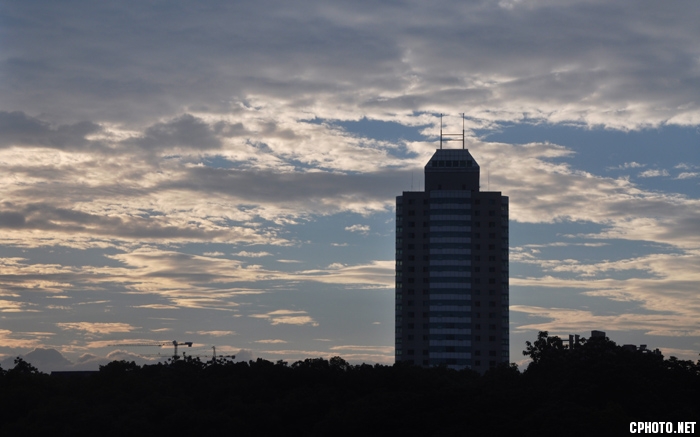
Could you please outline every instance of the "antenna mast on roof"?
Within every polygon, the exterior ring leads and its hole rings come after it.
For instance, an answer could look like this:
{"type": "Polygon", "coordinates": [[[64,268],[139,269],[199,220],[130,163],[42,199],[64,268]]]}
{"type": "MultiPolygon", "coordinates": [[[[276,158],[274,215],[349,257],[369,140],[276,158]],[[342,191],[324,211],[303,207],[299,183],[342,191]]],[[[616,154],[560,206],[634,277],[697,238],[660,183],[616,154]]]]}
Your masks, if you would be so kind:
{"type": "Polygon", "coordinates": [[[448,141],[458,141],[460,135],[461,135],[462,144],[462,148],[465,149],[465,114],[461,113],[463,121],[463,128],[461,134],[452,134],[443,133],[443,123],[442,119],[443,115],[441,112],[440,117],[440,149],[444,148],[443,147],[443,141],[447,142],[448,141]],[[445,137],[458,137],[456,138],[443,138],[445,137]]]}

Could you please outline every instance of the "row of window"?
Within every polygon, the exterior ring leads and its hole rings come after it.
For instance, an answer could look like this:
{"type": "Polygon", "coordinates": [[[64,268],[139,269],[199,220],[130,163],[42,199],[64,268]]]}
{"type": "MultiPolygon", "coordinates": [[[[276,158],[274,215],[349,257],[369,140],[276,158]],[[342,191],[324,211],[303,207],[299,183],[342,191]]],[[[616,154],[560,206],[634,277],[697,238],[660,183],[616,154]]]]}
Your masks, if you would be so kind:
{"type": "MultiPolygon", "coordinates": [[[[439,240],[445,240],[446,238],[441,237],[434,242],[432,238],[430,244],[423,244],[422,248],[425,250],[430,250],[431,254],[433,250],[446,249],[458,249],[481,250],[482,244],[480,243],[472,244],[468,238],[447,238],[448,242],[439,240]]],[[[403,238],[396,238],[396,254],[397,258],[403,256],[403,251],[402,247],[403,243],[403,238]]],[[[507,240],[503,240],[503,245],[507,247],[501,250],[506,259],[508,254],[507,240]]],[[[489,250],[496,250],[496,244],[489,244],[488,246],[484,245],[489,250]]],[[[407,250],[415,250],[415,244],[407,244],[407,250]]]]}
{"type": "Polygon", "coordinates": [[[473,166],[473,160],[435,160],[431,162],[431,166],[437,168],[448,167],[458,167],[467,168],[473,166]]]}

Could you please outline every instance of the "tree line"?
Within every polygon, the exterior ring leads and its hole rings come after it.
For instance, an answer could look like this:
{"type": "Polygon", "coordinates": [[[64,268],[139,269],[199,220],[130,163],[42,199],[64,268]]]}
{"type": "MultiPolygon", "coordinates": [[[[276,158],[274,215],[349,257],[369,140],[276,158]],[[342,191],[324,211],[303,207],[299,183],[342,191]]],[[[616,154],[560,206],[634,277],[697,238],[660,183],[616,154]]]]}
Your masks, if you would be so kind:
{"type": "Polygon", "coordinates": [[[99,372],[58,377],[44,374],[19,357],[13,369],[0,370],[0,435],[48,433],[52,435],[178,433],[226,432],[241,435],[401,435],[441,436],[488,435],[595,435],[610,429],[614,433],[628,432],[631,421],[697,421],[700,410],[700,363],[627,350],[604,338],[583,339],[571,350],[558,338],[541,331],[534,342],[527,342],[524,353],[533,360],[522,373],[514,364],[498,366],[481,375],[468,369],[459,371],[442,367],[424,368],[398,363],[391,366],[362,364],[353,365],[340,358],[312,358],[295,362],[257,360],[239,363],[223,358],[207,361],[189,356],[158,364],[138,366],[134,362],[116,361],[100,367],[99,372]]]}

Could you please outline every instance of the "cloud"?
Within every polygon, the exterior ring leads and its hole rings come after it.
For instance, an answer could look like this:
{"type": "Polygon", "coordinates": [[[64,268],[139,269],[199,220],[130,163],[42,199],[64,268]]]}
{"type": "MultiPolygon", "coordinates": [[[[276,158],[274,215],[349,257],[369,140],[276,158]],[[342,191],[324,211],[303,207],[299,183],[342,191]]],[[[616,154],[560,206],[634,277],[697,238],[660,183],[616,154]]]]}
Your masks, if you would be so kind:
{"type": "Polygon", "coordinates": [[[48,123],[19,111],[8,112],[0,110],[0,147],[21,146],[37,147],[35,146],[72,150],[82,150],[90,147],[93,151],[98,150],[103,146],[98,142],[88,140],[89,136],[102,132],[101,125],[85,121],[69,125],[52,126],[48,123]]]}
{"type": "Polygon", "coordinates": [[[366,225],[355,224],[355,225],[345,227],[345,230],[351,232],[356,232],[361,234],[366,235],[369,233],[370,227],[366,225]]]}
{"type": "Polygon", "coordinates": [[[77,330],[92,334],[107,334],[129,332],[136,330],[137,328],[124,323],[110,323],[88,322],[65,322],[63,323],[57,323],[58,327],[65,330],[77,330]]]}
{"type": "Polygon", "coordinates": [[[264,314],[253,314],[249,317],[268,319],[272,325],[287,324],[303,326],[301,325],[319,326],[319,324],[307,315],[306,311],[288,310],[281,309],[283,310],[277,310],[264,314]]]}
{"type": "Polygon", "coordinates": [[[546,330],[557,333],[566,333],[597,329],[629,332],[641,331],[648,335],[680,338],[697,335],[700,329],[697,323],[697,315],[700,311],[700,303],[695,285],[700,278],[693,266],[700,262],[700,253],[696,250],[677,254],[651,254],[634,258],[587,263],[552,260],[538,260],[533,257],[525,261],[539,264],[545,273],[539,277],[521,278],[510,278],[511,286],[537,289],[557,299],[568,293],[571,302],[586,302],[584,309],[579,307],[563,308],[529,305],[511,305],[511,311],[526,314],[535,321],[517,325],[516,332],[531,330],[546,330]],[[591,301],[573,297],[574,293],[583,296],[605,299],[616,303],[617,310],[610,312],[605,303],[591,304],[591,301]],[[567,275],[573,273],[573,278],[567,275]]]}
{"type": "Polygon", "coordinates": [[[0,300],[0,312],[22,312],[27,311],[24,309],[30,305],[24,302],[19,302],[7,300],[0,300]]]}
{"type": "Polygon", "coordinates": [[[241,251],[236,253],[232,253],[232,255],[246,257],[254,257],[252,258],[269,256],[273,255],[271,253],[262,251],[263,252],[257,252],[241,251]]]}
{"type": "Polygon", "coordinates": [[[394,287],[395,264],[394,261],[372,261],[370,264],[342,266],[335,264],[330,266],[324,270],[306,270],[295,273],[289,277],[300,279],[327,283],[342,284],[358,286],[358,285],[377,286],[389,288],[394,287]]]}
{"type": "Polygon", "coordinates": [[[647,335],[681,337],[692,337],[700,335],[700,328],[688,329],[678,326],[673,317],[666,317],[658,315],[638,314],[597,315],[585,310],[558,308],[546,308],[516,305],[511,307],[512,311],[525,313],[534,317],[550,319],[544,322],[522,325],[517,328],[518,331],[532,330],[556,332],[579,332],[594,329],[603,329],[611,331],[632,330],[642,330],[647,335]]]}
{"type": "Polygon", "coordinates": [[[283,344],[288,342],[283,340],[277,339],[268,339],[266,340],[259,340],[255,341],[256,343],[271,344],[283,344]]]}
{"type": "MultiPolygon", "coordinates": [[[[165,123],[159,122],[148,127],[141,136],[124,140],[125,144],[131,145],[149,153],[157,153],[165,149],[170,153],[182,150],[190,150],[194,149],[213,150],[219,149],[222,144],[218,136],[214,131],[205,121],[190,114],[185,114],[165,123]]],[[[219,126],[225,123],[220,122],[219,126]]]]}
{"type": "Polygon", "coordinates": [[[646,164],[641,164],[633,161],[631,162],[627,162],[617,167],[609,167],[608,170],[617,169],[639,168],[642,168],[646,166],[646,164]]]}
{"type": "Polygon", "coordinates": [[[56,334],[52,332],[16,332],[5,329],[0,329],[0,343],[3,347],[20,349],[33,348],[40,346],[45,341],[56,334]]]}
{"type": "Polygon", "coordinates": [[[222,337],[227,336],[236,335],[236,331],[197,331],[196,333],[200,335],[205,335],[217,337],[222,337]]]}
{"type": "MultiPolygon", "coordinates": [[[[58,118],[107,119],[133,125],[158,118],[153,114],[173,114],[184,109],[202,114],[243,113],[274,97],[280,114],[301,106],[318,109],[338,117],[358,117],[356,107],[372,116],[428,111],[439,106],[454,114],[467,107],[468,117],[515,120],[527,115],[556,122],[567,120],[621,127],[698,122],[697,91],[692,85],[695,73],[696,12],[684,2],[662,7],[576,2],[552,8],[547,2],[515,4],[509,10],[498,3],[465,4],[447,0],[436,8],[418,3],[362,6],[343,1],[321,7],[316,2],[261,8],[247,1],[196,10],[183,5],[172,6],[167,17],[147,13],[148,5],[94,7],[77,17],[69,7],[59,8],[49,2],[32,11],[31,23],[20,19],[30,13],[21,2],[6,9],[7,20],[18,25],[8,27],[7,41],[12,41],[1,66],[6,82],[4,107],[26,109],[40,96],[44,112],[58,118]],[[50,24],[56,20],[72,27],[76,33],[68,37],[50,24]],[[659,16],[673,17],[673,33],[659,16]],[[263,32],[267,38],[250,38],[263,32]],[[154,47],[158,52],[157,63],[153,56],[154,47]],[[186,20],[188,32],[181,30],[186,20]],[[313,28],[313,33],[298,31],[313,28]]],[[[157,121],[165,127],[150,134],[183,140],[173,122],[157,121]]],[[[271,131],[280,137],[285,129],[271,131]]]]}
{"type": "Polygon", "coordinates": [[[660,170],[656,169],[651,169],[643,172],[638,175],[639,177],[646,178],[652,177],[669,176],[669,174],[667,170],[663,169],[660,170]]]}

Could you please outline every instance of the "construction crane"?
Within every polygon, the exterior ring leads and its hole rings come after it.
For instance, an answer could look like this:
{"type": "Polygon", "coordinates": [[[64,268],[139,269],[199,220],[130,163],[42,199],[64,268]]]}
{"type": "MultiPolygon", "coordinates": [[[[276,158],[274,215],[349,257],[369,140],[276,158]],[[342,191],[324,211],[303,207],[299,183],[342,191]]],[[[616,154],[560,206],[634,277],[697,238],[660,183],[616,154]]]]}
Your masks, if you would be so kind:
{"type": "Polygon", "coordinates": [[[183,346],[192,347],[193,342],[180,342],[173,340],[172,342],[146,343],[127,343],[111,344],[107,346],[114,347],[124,346],[127,347],[145,347],[143,346],[152,347],[161,347],[171,345],[173,345],[174,349],[173,359],[178,359],[178,346],[183,346]]]}

